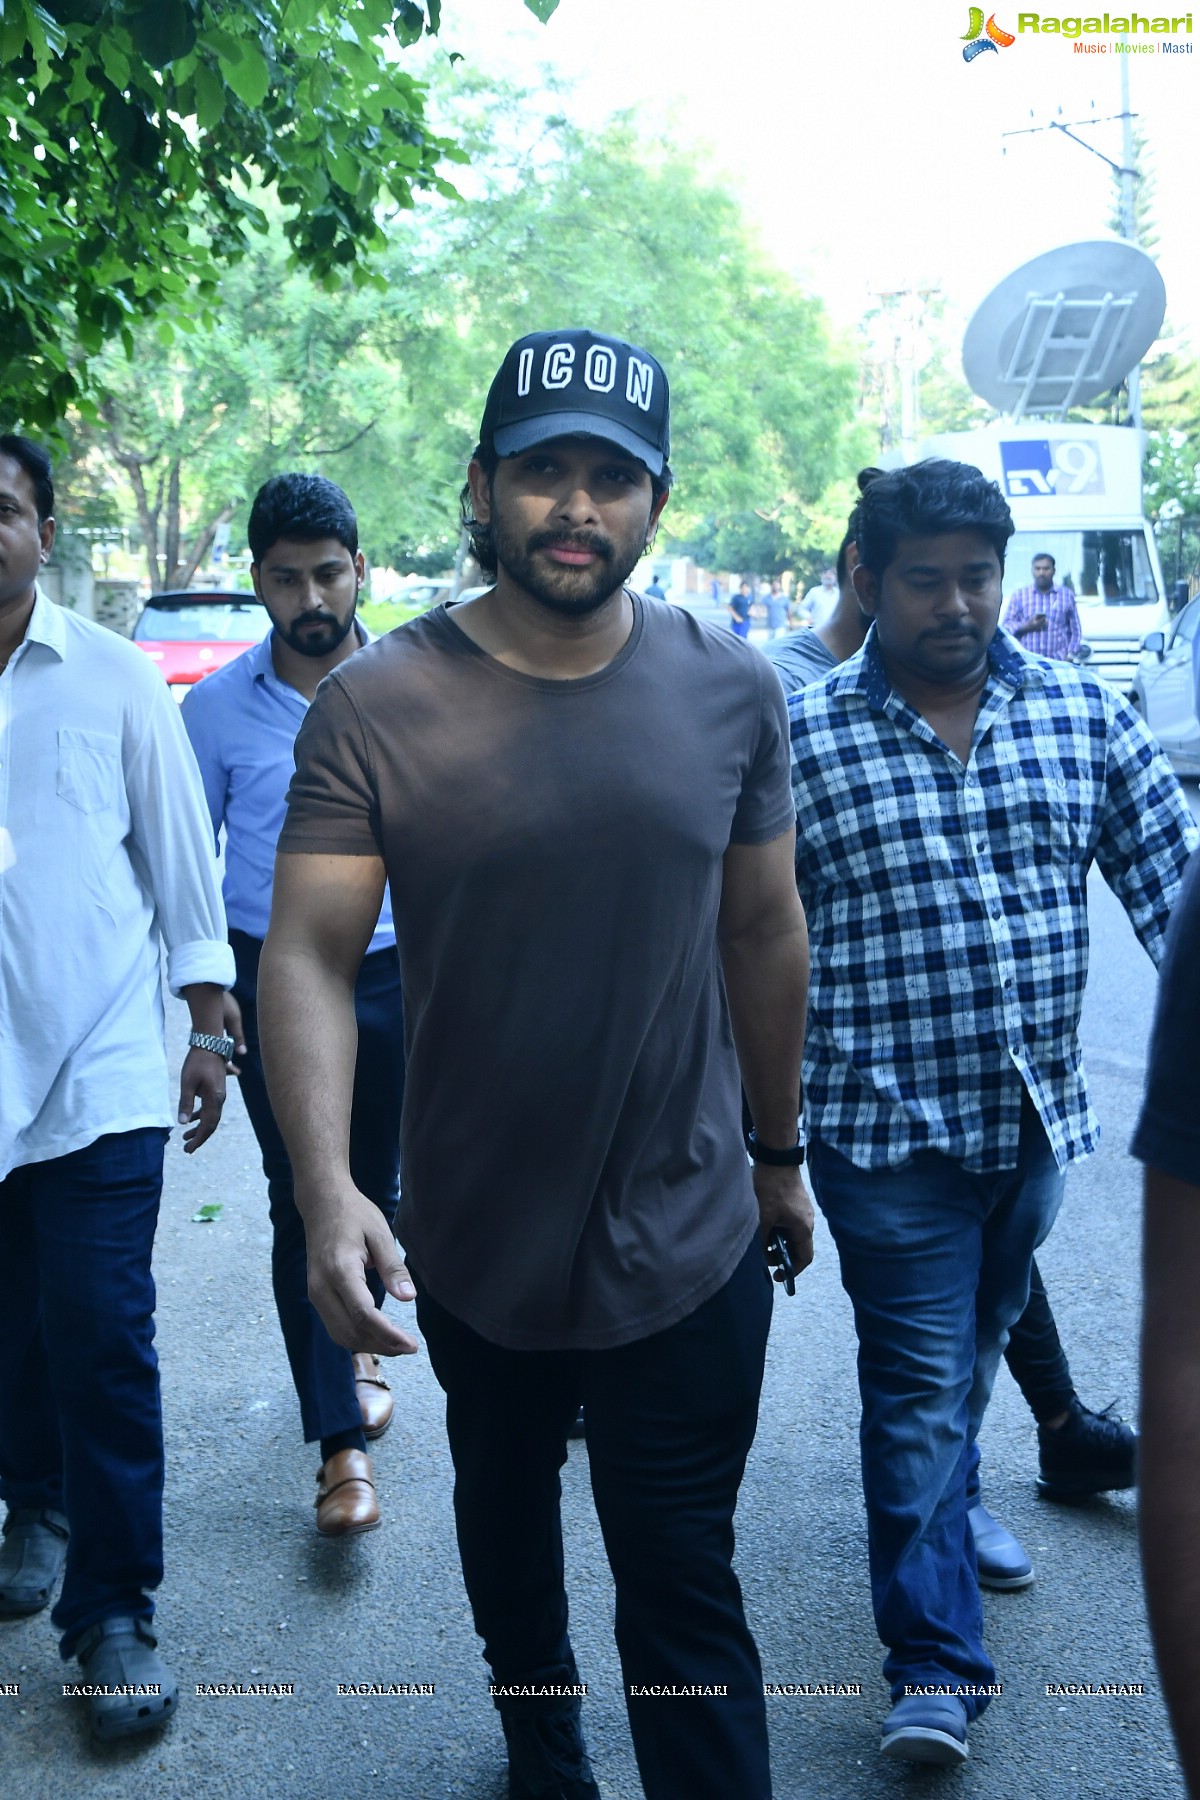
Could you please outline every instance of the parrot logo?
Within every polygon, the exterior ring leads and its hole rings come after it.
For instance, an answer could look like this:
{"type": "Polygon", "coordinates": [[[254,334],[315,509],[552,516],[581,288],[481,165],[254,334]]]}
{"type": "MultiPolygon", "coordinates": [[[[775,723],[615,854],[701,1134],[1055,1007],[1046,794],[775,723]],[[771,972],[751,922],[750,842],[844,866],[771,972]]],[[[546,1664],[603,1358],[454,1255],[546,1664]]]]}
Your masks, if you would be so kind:
{"type": "Polygon", "coordinates": [[[981,53],[1009,47],[1015,42],[1015,37],[1001,28],[996,22],[994,14],[988,17],[985,24],[982,6],[972,5],[969,10],[969,30],[964,35],[963,59],[969,64],[981,53]]]}

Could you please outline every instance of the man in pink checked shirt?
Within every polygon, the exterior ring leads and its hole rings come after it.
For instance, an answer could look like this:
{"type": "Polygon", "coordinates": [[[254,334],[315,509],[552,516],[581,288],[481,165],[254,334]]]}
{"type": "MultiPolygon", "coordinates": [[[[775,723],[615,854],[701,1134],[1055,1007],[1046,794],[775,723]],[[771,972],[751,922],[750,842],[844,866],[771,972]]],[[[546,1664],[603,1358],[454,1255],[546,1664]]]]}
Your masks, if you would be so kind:
{"type": "Polygon", "coordinates": [[[1048,553],[1039,553],[1032,560],[1033,583],[1017,590],[1008,599],[1001,623],[1029,652],[1058,660],[1070,660],[1078,652],[1083,637],[1074,594],[1070,588],[1055,585],[1055,558],[1048,553]]]}

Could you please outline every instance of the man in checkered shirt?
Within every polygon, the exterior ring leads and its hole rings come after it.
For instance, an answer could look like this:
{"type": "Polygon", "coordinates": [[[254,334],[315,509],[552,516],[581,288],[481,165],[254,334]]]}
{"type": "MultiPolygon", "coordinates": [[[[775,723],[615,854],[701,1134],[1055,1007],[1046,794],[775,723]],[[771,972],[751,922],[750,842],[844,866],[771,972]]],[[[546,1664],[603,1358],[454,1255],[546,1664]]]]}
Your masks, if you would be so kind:
{"type": "Polygon", "coordinates": [[[890,1756],[951,1764],[966,1756],[966,1725],[986,1707],[995,1670],[983,1647],[981,1606],[967,1513],[978,1484],[972,1450],[1009,1328],[1027,1303],[1032,1255],[1052,1227],[1069,1165],[1093,1151],[1099,1135],[1080,1064],[1077,1030],[1087,966],[1086,872],[1096,859],[1155,961],[1196,830],[1176,779],[1142,722],[1115,690],[1077,667],[1027,653],[997,625],[1011,514],[998,488],[969,465],[934,461],[891,472],[866,488],[857,516],[856,592],[874,625],[860,653],[789,700],[798,830],[797,875],[813,949],[804,1081],[813,1189],[832,1230],[858,1330],[862,1461],[873,1604],[893,1700],[880,1747],[890,1756]]]}
{"type": "Polygon", "coordinates": [[[1056,566],[1054,556],[1042,551],[1032,559],[1032,584],[1015,590],[1009,598],[1004,611],[1004,627],[1015,636],[1028,651],[1057,660],[1069,660],[1080,650],[1082,631],[1074,593],[1070,587],[1055,585],[1056,566]]]}

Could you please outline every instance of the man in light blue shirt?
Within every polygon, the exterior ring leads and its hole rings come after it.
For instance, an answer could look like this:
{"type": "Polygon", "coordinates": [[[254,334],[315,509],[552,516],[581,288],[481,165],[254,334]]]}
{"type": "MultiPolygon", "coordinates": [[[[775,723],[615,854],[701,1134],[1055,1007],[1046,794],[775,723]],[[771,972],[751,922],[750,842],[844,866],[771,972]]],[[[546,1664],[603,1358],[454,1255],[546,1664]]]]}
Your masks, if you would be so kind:
{"type": "MultiPolygon", "coordinates": [[[[352,1355],[333,1342],[308,1299],[306,1246],[302,1221],[295,1205],[291,1168],[270,1104],[258,1050],[257,967],[269,919],[276,842],[285,816],[295,737],[321,679],[356,650],[367,635],[354,616],[364,570],[353,509],[343,491],[319,475],[289,474],[273,477],[256,495],[248,525],[255,589],[273,621],[271,635],[191,690],[181,710],[200,768],[214,831],[226,835],[225,901],[237,975],[228,1027],[237,1039],[242,1095],[263,1156],[273,1229],[273,1282],[278,1314],[300,1404],[305,1440],[320,1442],[316,1526],[324,1537],[369,1530],[381,1523],[365,1438],[380,1436],[392,1419],[392,1401],[374,1355],[352,1355]]],[[[399,1127],[404,1065],[402,990],[388,893],[355,987],[358,1051],[349,1150],[358,1185],[392,1224],[398,1199],[399,1127]]],[[[384,1289],[372,1274],[376,1304],[382,1304],[384,1289]]]]}

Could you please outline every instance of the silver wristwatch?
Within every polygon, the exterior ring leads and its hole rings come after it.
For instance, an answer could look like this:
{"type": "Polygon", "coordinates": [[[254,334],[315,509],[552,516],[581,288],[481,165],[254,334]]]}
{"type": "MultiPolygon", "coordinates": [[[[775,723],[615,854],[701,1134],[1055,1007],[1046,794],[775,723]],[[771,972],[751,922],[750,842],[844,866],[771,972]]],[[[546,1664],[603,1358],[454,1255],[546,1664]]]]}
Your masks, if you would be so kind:
{"type": "Polygon", "coordinates": [[[236,1045],[235,1039],[229,1036],[210,1034],[193,1030],[189,1034],[189,1046],[207,1051],[220,1056],[224,1061],[228,1061],[234,1052],[236,1045]]]}

